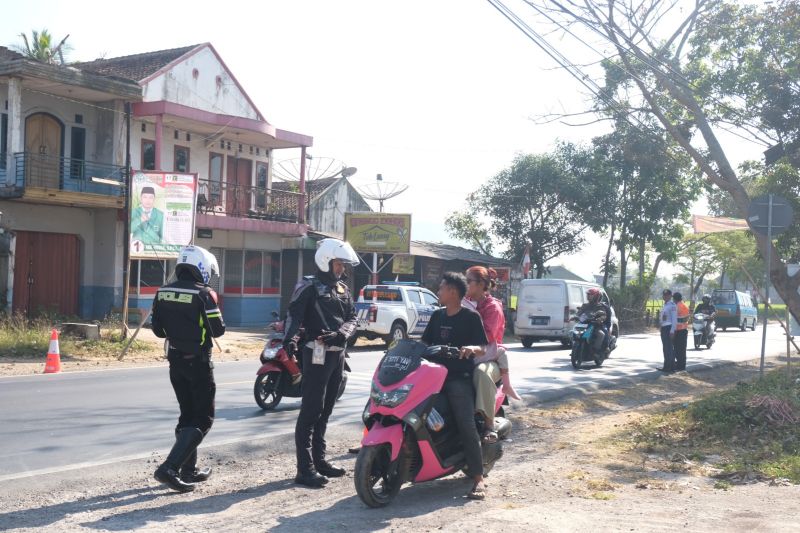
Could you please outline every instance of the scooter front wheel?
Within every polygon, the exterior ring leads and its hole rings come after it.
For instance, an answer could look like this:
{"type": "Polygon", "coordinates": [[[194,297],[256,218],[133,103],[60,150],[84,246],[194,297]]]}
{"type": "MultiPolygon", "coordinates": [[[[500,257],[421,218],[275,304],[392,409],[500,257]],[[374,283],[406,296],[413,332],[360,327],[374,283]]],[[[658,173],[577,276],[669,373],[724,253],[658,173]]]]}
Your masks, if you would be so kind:
{"type": "Polygon", "coordinates": [[[582,362],[582,344],[575,344],[571,353],[571,363],[574,369],[580,369],[582,362]]]}
{"type": "Polygon", "coordinates": [[[264,410],[271,410],[276,408],[282,399],[282,395],[280,391],[281,379],[281,372],[273,371],[258,375],[254,385],[254,396],[257,404],[264,410]]]}
{"type": "Polygon", "coordinates": [[[695,337],[694,342],[695,351],[696,350],[700,350],[701,348],[701,340],[697,337],[695,337]]]}
{"type": "Polygon", "coordinates": [[[356,462],[354,473],[354,481],[357,494],[366,505],[373,508],[384,507],[390,503],[398,493],[403,482],[402,469],[400,465],[402,454],[395,461],[391,461],[391,444],[381,444],[373,446],[363,446],[359,452],[356,462]]]}

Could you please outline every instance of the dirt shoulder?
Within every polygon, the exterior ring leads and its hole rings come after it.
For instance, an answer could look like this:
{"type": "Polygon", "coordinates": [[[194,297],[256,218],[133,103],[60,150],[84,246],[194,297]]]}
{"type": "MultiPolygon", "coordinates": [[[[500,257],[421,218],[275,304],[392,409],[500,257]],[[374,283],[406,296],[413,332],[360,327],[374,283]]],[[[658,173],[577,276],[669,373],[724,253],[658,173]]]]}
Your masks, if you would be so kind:
{"type": "Polygon", "coordinates": [[[681,405],[700,395],[753,378],[759,368],[754,362],[679,374],[530,407],[516,406],[509,411],[514,424],[513,440],[506,443],[506,453],[488,478],[489,496],[485,502],[472,502],[463,498],[470,485],[461,475],[420,485],[406,485],[391,506],[376,510],[366,508],[355,494],[352,477],[355,458],[345,452],[359,437],[357,425],[333,426],[329,432],[329,455],[349,469],[348,477],[333,480],[327,488],[317,491],[295,487],[291,481],[294,471],[293,441],[289,435],[200,450],[201,460],[217,468],[212,478],[193,494],[179,495],[163,489],[150,476],[162,458],[158,456],[103,466],[4,482],[0,488],[0,529],[76,531],[117,531],[134,529],[160,531],[333,531],[572,531],[608,530],[617,531],[800,531],[800,486],[774,486],[764,481],[718,489],[701,464],[691,465],[649,456],[620,444],[618,437],[634,420],[681,405]]]}

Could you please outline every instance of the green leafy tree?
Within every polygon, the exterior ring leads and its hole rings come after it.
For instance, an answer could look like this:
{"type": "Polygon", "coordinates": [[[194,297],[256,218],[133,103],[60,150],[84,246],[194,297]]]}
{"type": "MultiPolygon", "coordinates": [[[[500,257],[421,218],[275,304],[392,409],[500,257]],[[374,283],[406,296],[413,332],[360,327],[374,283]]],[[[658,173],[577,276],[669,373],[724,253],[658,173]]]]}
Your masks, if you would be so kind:
{"type": "Polygon", "coordinates": [[[520,261],[526,244],[530,244],[530,259],[538,279],[546,273],[545,264],[554,258],[577,251],[582,246],[587,225],[580,219],[578,205],[575,200],[582,190],[574,177],[563,166],[558,158],[551,155],[520,155],[514,159],[511,165],[489,180],[481,189],[468,197],[466,210],[451,215],[448,219],[447,230],[453,236],[480,246],[490,241],[503,243],[505,247],[504,255],[510,259],[520,261]],[[483,225],[478,217],[485,217],[487,224],[483,225]]]}
{"type": "Polygon", "coordinates": [[[58,44],[54,46],[55,41],[47,29],[42,29],[41,31],[33,30],[31,33],[31,39],[29,40],[27,35],[23,33],[19,34],[23,41],[22,45],[16,48],[28,58],[44,63],[65,65],[65,54],[70,50],[70,46],[66,42],[70,35],[65,36],[58,44]]]}
{"type": "MultiPolygon", "coordinates": [[[[467,211],[460,211],[450,214],[445,221],[445,228],[449,235],[472,245],[484,254],[491,255],[494,249],[490,233],[474,214],[467,211]]],[[[472,199],[473,193],[467,201],[468,205],[475,206],[476,202],[472,199]]]]}
{"type": "MultiPolygon", "coordinates": [[[[696,0],[691,8],[678,12],[686,3],[657,0],[567,0],[563,2],[534,0],[527,3],[540,14],[548,16],[564,32],[586,31],[600,49],[605,48],[605,85],[594,92],[620,117],[646,130],[650,122],[637,120],[641,115],[650,118],[662,132],[669,135],[700,170],[709,187],[725,191],[733,201],[738,217],[745,218],[750,201],[748,192],[728,157],[718,130],[735,128],[736,133],[767,144],[776,141],[791,152],[800,129],[800,38],[800,0],[778,0],[768,3],[739,3],[723,0],[696,0]]],[[[772,247],[772,262],[768,267],[772,283],[795,317],[800,319],[800,273],[790,277],[774,244],[763,235],[755,235],[761,256],[772,247]]],[[[561,60],[562,67],[574,70],[575,66],[561,60]]]]}

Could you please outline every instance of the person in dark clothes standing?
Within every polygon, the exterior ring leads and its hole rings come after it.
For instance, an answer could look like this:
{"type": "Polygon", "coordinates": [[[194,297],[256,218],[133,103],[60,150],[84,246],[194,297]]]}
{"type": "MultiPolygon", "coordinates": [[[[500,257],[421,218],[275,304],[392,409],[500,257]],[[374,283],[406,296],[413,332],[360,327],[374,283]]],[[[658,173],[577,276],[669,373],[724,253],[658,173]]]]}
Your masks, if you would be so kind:
{"type": "Polygon", "coordinates": [[[346,470],[327,462],[325,435],[328,421],[333,409],[343,373],[346,343],[356,330],[356,313],[348,286],[344,282],[344,271],[347,264],[356,265],[360,262],[350,244],[337,239],[323,239],[315,255],[316,275],[306,277],[296,286],[290,303],[284,338],[284,348],[290,356],[299,353],[302,361],[302,402],[295,429],[297,465],[296,483],[318,489],[327,483],[329,477],[342,477],[346,470]],[[305,331],[299,347],[295,336],[302,326],[305,331]]]}
{"type": "Polygon", "coordinates": [[[447,345],[460,348],[461,359],[444,359],[437,361],[449,370],[444,386],[444,391],[448,398],[450,407],[463,443],[467,466],[466,475],[473,478],[473,486],[467,496],[471,499],[485,499],[486,489],[483,478],[483,463],[480,439],[475,421],[475,393],[472,380],[475,365],[471,357],[479,357],[485,354],[485,348],[488,342],[480,315],[476,312],[461,306],[467,291],[466,278],[461,273],[444,273],[438,292],[439,302],[443,307],[434,312],[422,336],[422,342],[431,345],[447,345]]]}
{"type": "Polygon", "coordinates": [[[211,355],[213,344],[212,337],[223,336],[225,325],[217,303],[217,295],[209,286],[213,276],[220,274],[216,258],[204,248],[188,245],[181,250],[175,269],[177,280],[159,289],[154,300],[152,314],[152,331],[157,337],[167,339],[165,346],[169,363],[170,380],[179,404],[180,413],[175,431],[176,441],[167,458],[154,473],[155,479],[180,492],[193,491],[196,483],[204,481],[211,475],[211,469],[197,469],[197,447],[211,428],[214,418],[215,385],[211,355]]]}
{"type": "Polygon", "coordinates": [[[686,369],[688,333],[688,328],[690,312],[688,308],[683,301],[681,293],[675,292],[673,295],[673,300],[676,306],[677,325],[675,335],[673,340],[675,357],[675,371],[683,371],[686,369]]]}
{"type": "Polygon", "coordinates": [[[662,366],[658,370],[669,373],[675,371],[675,360],[673,340],[677,330],[677,309],[676,305],[672,300],[672,291],[669,289],[665,289],[662,294],[664,305],[660,314],[661,337],[664,361],[662,366]]]}

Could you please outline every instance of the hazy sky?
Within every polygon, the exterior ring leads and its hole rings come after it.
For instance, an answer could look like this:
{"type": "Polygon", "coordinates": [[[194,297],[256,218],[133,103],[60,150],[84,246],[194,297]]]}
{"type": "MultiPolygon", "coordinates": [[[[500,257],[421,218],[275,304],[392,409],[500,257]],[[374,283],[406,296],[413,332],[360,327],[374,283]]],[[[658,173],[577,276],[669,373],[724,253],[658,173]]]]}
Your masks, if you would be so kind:
{"type": "MultiPolygon", "coordinates": [[[[314,136],[313,156],[331,156],[359,169],[351,180],[357,185],[373,180],[378,172],[387,180],[409,184],[408,192],[386,203],[388,211],[413,213],[412,232],[413,239],[451,242],[442,225],[448,213],[462,206],[465,195],[507,165],[517,152],[547,152],[557,139],[584,142],[602,131],[599,126],[576,128],[557,124],[537,125],[531,118],[548,112],[584,110],[588,96],[574,79],[559,69],[485,0],[410,0],[396,3],[376,0],[271,0],[256,2],[142,1],[122,5],[94,0],[74,2],[33,0],[4,4],[0,25],[0,45],[19,44],[18,33],[46,27],[57,38],[70,33],[71,60],[88,60],[177,47],[211,41],[268,121],[280,128],[314,136]]],[[[582,254],[559,261],[585,277],[598,270],[604,247],[597,239],[582,254]]],[[[600,58],[587,48],[552,35],[548,38],[575,61],[590,62],[600,58]]],[[[275,160],[297,157],[292,151],[278,151],[275,160]]],[[[508,0],[509,5],[530,14],[518,1],[508,0]]],[[[744,148],[757,157],[760,149],[749,145],[744,148]]]]}

